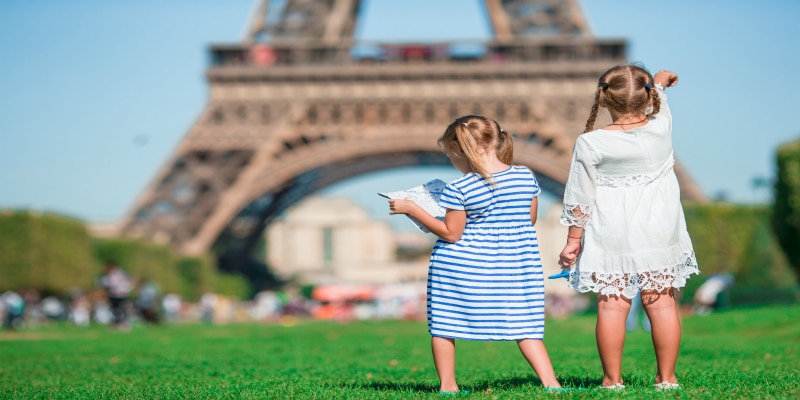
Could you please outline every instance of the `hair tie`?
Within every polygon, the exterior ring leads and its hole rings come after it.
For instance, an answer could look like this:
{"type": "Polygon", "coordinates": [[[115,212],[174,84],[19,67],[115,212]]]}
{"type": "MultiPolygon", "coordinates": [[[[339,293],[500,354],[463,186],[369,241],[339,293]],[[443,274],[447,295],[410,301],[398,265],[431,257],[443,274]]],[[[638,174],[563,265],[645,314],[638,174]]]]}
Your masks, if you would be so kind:
{"type": "Polygon", "coordinates": [[[467,127],[467,123],[466,122],[463,122],[460,124],[464,126],[467,127]]]}
{"type": "Polygon", "coordinates": [[[644,87],[648,90],[655,88],[653,87],[655,86],[651,83],[649,82],[644,85],[644,87]]]}
{"type": "Polygon", "coordinates": [[[604,90],[607,89],[608,89],[609,85],[607,82],[599,82],[598,87],[602,87],[604,90]]]}

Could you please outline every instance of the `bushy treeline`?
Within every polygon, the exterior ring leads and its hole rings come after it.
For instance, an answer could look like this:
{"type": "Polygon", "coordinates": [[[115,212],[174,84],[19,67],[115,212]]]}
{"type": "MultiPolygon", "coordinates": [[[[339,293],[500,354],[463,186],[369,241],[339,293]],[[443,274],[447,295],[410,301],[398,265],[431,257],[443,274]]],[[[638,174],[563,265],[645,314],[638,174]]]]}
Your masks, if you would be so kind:
{"type": "MultiPolygon", "coordinates": [[[[164,292],[178,293],[186,299],[196,299],[207,290],[246,299],[250,294],[250,287],[242,276],[224,274],[218,271],[213,256],[189,257],[175,253],[167,246],[136,239],[99,239],[90,237],[82,221],[51,214],[36,214],[24,211],[8,211],[0,215],[0,290],[34,288],[45,292],[62,294],[74,288],[88,290],[93,286],[105,262],[113,262],[123,267],[131,276],[140,281],[150,280],[158,284],[164,292]]],[[[688,228],[692,239],[702,275],[690,280],[683,292],[683,302],[690,302],[695,291],[709,274],[727,272],[734,274],[736,281],[731,300],[735,304],[750,304],[799,301],[797,277],[791,266],[790,259],[779,244],[779,237],[773,230],[776,218],[769,207],[744,206],[721,203],[685,205],[688,228]]]]}
{"type": "Polygon", "coordinates": [[[800,140],[781,145],[776,154],[777,170],[774,188],[774,194],[775,200],[772,217],[772,227],[778,237],[779,241],[796,273],[800,276],[800,140]]]}
{"type": "Polygon", "coordinates": [[[64,294],[73,289],[88,290],[93,288],[105,262],[112,262],[121,266],[131,277],[140,282],[151,281],[157,284],[163,292],[177,293],[187,300],[197,300],[206,290],[242,298],[249,296],[249,285],[243,277],[218,273],[212,256],[188,257],[176,253],[167,246],[134,239],[100,239],[91,237],[82,221],[52,214],[38,214],[25,211],[8,211],[0,214],[0,291],[34,288],[45,293],[64,294]]]}
{"type": "Polygon", "coordinates": [[[780,302],[792,302],[800,300],[797,278],[784,252],[779,245],[777,237],[770,227],[770,208],[763,206],[745,206],[722,203],[685,205],[687,224],[693,243],[702,275],[689,280],[683,294],[684,302],[690,302],[695,290],[709,274],[729,272],[733,274],[736,280],[731,295],[731,303],[736,304],[764,304],[780,302]]]}
{"type": "Polygon", "coordinates": [[[90,285],[100,270],[98,262],[94,258],[94,246],[83,222],[54,215],[42,215],[20,211],[10,211],[0,214],[0,291],[11,289],[36,288],[45,292],[63,292],[71,288],[85,288],[90,285]]]}

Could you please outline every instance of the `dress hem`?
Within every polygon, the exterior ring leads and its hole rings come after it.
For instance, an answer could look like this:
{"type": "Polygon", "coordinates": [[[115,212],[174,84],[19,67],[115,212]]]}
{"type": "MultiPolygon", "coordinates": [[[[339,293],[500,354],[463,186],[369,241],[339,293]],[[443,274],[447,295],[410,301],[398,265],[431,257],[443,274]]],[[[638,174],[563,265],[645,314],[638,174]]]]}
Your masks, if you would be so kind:
{"type": "Polygon", "coordinates": [[[694,251],[686,251],[682,262],[675,265],[644,271],[638,271],[626,273],[608,273],[592,271],[584,271],[576,270],[570,273],[569,286],[581,293],[592,292],[607,296],[622,296],[632,300],[642,290],[659,292],[671,288],[680,289],[686,285],[686,281],[694,274],[700,273],[694,251]]]}
{"type": "Polygon", "coordinates": [[[429,334],[433,337],[438,337],[448,339],[468,340],[473,341],[516,341],[529,339],[532,340],[543,340],[543,335],[536,337],[532,337],[498,338],[486,338],[462,337],[451,335],[435,334],[429,331],[429,334]]]}

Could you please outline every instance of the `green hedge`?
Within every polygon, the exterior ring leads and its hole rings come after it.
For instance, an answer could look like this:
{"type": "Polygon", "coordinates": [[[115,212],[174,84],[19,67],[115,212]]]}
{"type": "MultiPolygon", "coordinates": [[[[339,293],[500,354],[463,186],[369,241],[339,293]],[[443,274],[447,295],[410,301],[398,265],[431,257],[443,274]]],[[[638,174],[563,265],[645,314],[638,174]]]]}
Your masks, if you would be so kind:
{"type": "Polygon", "coordinates": [[[181,282],[181,278],[177,264],[176,257],[168,247],[141,240],[129,239],[96,239],[95,243],[96,257],[103,264],[110,262],[120,266],[130,276],[140,282],[151,281],[158,284],[162,292],[179,293],[185,296],[181,282]]]}
{"type": "MultiPolygon", "coordinates": [[[[210,291],[218,292],[220,287],[217,277],[216,267],[213,258],[209,256],[203,256],[201,257],[182,257],[177,260],[177,264],[178,272],[181,278],[181,292],[185,298],[199,299],[203,293],[210,291]]],[[[235,297],[245,298],[245,292],[224,292],[230,295],[239,294],[235,297]]],[[[238,277],[241,282],[246,283],[241,277],[238,277]]]]}
{"type": "Polygon", "coordinates": [[[765,304],[777,302],[798,301],[797,278],[769,225],[771,210],[767,207],[742,206],[729,204],[685,205],[687,225],[696,253],[701,274],[689,280],[686,287],[682,292],[682,303],[691,303],[695,291],[708,275],[714,273],[731,272],[737,280],[730,294],[732,305],[753,304],[765,304]]]}
{"type": "Polygon", "coordinates": [[[46,294],[64,293],[72,289],[87,289],[100,271],[100,266],[93,256],[92,241],[83,222],[58,215],[33,213],[26,211],[6,211],[0,214],[0,291],[36,288],[46,294]]]}
{"type": "MultiPolygon", "coordinates": [[[[152,280],[160,286],[163,292],[174,292],[189,300],[197,300],[206,290],[243,299],[249,297],[251,289],[245,278],[239,275],[223,274],[217,271],[215,260],[210,256],[186,257],[173,252],[169,247],[132,239],[92,239],[81,221],[50,214],[38,214],[22,211],[8,211],[0,214],[0,291],[33,288],[46,292],[63,294],[74,288],[87,290],[94,285],[104,262],[111,261],[119,264],[133,277],[139,280],[152,280]]],[[[733,304],[745,304],[798,301],[797,278],[769,225],[772,210],[767,208],[715,203],[685,206],[687,225],[692,239],[702,275],[691,279],[682,293],[682,303],[690,303],[695,290],[711,273],[730,272],[736,276],[736,284],[730,298],[733,304]]]]}
{"type": "Polygon", "coordinates": [[[243,299],[248,298],[251,292],[248,282],[243,276],[218,273],[213,256],[187,257],[174,252],[167,246],[136,239],[92,239],[83,222],[58,215],[33,213],[25,211],[5,211],[0,214],[0,292],[7,290],[19,291],[34,288],[46,294],[62,295],[73,289],[87,291],[93,288],[106,262],[113,262],[119,265],[137,282],[151,281],[157,284],[163,293],[177,293],[187,300],[194,301],[208,291],[243,299]]]}
{"type": "Polygon", "coordinates": [[[136,239],[96,239],[95,246],[98,260],[103,263],[110,262],[118,264],[130,275],[140,281],[150,280],[158,284],[163,292],[179,293],[185,299],[197,300],[204,293],[208,291],[243,299],[250,296],[249,284],[243,276],[218,273],[213,257],[209,255],[198,257],[188,257],[177,254],[167,246],[136,239]]]}
{"type": "Polygon", "coordinates": [[[775,203],[772,216],[772,226],[778,237],[779,241],[796,273],[800,275],[800,140],[780,146],[776,154],[777,168],[777,174],[775,182],[775,203]]]}

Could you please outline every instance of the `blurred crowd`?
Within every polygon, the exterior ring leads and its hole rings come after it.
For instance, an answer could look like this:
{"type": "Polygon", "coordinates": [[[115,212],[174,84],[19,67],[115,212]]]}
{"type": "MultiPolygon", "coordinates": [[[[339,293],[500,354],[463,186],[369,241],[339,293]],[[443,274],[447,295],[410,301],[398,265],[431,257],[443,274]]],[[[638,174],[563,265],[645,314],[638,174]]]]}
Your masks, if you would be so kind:
{"type": "Polygon", "coordinates": [[[263,291],[246,301],[211,292],[203,294],[200,299],[188,301],[175,293],[163,293],[157,285],[150,281],[135,282],[118,266],[109,263],[91,291],[74,290],[63,296],[45,295],[33,289],[20,292],[10,291],[0,294],[0,315],[4,329],[16,329],[57,322],[85,326],[93,324],[106,325],[114,329],[126,330],[135,325],[193,322],[220,324],[235,322],[290,322],[304,318],[344,321],[371,319],[425,319],[425,282],[420,282],[379,285],[320,285],[305,293],[296,287],[273,291],[263,291]]]}
{"type": "MultiPolygon", "coordinates": [[[[290,287],[282,290],[258,292],[251,300],[244,301],[212,292],[205,293],[198,299],[189,301],[174,293],[163,293],[155,283],[146,281],[135,283],[120,267],[109,263],[91,291],[74,290],[63,296],[45,295],[33,289],[20,292],[8,291],[0,294],[0,316],[3,329],[16,329],[56,322],[85,326],[93,324],[105,325],[125,331],[135,324],[165,324],[188,322],[201,322],[209,324],[223,324],[235,322],[269,322],[292,323],[299,319],[310,319],[342,321],[380,319],[424,320],[426,316],[426,282],[412,282],[376,285],[338,284],[314,286],[312,290],[304,293],[297,287],[290,287]]],[[[693,312],[704,316],[720,305],[719,299],[732,284],[733,278],[728,274],[713,274],[698,290],[694,299],[693,312]]],[[[586,309],[589,305],[586,296],[569,296],[547,295],[546,302],[549,317],[563,318],[586,309]]],[[[628,318],[628,330],[636,329],[641,312],[633,309],[628,318]]],[[[641,314],[642,328],[649,332],[649,320],[641,314]]]]}

